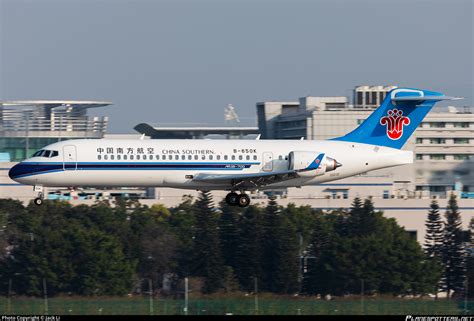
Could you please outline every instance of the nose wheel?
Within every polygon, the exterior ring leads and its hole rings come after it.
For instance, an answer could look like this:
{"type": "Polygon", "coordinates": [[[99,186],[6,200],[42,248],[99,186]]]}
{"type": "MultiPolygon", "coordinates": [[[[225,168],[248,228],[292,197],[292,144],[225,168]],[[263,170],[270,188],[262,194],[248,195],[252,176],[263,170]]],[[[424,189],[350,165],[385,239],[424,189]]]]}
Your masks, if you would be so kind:
{"type": "Polygon", "coordinates": [[[34,199],[34,201],[35,205],[39,206],[43,204],[43,201],[44,197],[42,192],[40,192],[39,194],[38,192],[38,197],[34,199]]]}
{"type": "Polygon", "coordinates": [[[238,194],[234,192],[230,192],[232,193],[227,194],[226,199],[227,204],[228,204],[232,206],[247,207],[250,203],[250,199],[248,195],[244,193],[238,194]]]}
{"type": "Polygon", "coordinates": [[[41,186],[35,185],[33,188],[34,191],[37,192],[38,197],[34,199],[34,204],[38,206],[42,205],[43,204],[44,196],[43,191],[43,187],[41,186]]]}

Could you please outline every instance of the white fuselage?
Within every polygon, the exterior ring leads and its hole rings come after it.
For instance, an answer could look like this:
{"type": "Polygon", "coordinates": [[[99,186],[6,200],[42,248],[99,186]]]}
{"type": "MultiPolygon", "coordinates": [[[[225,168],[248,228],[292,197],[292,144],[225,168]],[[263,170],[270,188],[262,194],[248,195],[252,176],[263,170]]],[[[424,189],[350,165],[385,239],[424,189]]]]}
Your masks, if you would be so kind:
{"type": "Polygon", "coordinates": [[[55,143],[45,147],[45,149],[57,151],[57,157],[33,157],[18,164],[18,169],[11,171],[11,177],[20,183],[40,186],[95,187],[116,186],[145,186],[211,190],[216,189],[232,189],[228,183],[219,183],[199,182],[191,179],[198,174],[221,174],[273,172],[288,170],[288,154],[293,151],[314,151],[316,156],[319,151],[338,161],[342,166],[333,171],[314,177],[300,177],[264,186],[265,189],[311,185],[339,179],[382,168],[412,163],[413,157],[412,152],[379,146],[339,141],[249,140],[115,140],[101,139],[99,140],[72,140],[55,143]]]}

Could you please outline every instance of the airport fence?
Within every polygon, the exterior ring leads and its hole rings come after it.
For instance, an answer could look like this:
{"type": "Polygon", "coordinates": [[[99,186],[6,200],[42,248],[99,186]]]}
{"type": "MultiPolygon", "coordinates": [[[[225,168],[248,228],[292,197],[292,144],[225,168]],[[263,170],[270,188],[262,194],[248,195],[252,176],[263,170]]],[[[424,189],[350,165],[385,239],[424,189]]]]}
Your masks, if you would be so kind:
{"type": "Polygon", "coordinates": [[[185,301],[181,299],[168,299],[149,297],[123,297],[119,298],[87,297],[59,297],[46,299],[22,297],[0,298],[0,313],[8,315],[22,314],[27,315],[49,314],[54,315],[176,315],[223,315],[227,314],[240,315],[342,315],[347,314],[364,315],[375,314],[388,315],[397,314],[401,315],[412,314],[434,315],[447,314],[471,314],[474,309],[474,301],[462,301],[441,299],[437,300],[427,299],[380,299],[368,298],[323,300],[312,298],[278,298],[272,297],[259,299],[250,295],[245,297],[219,298],[202,298],[188,299],[187,308],[185,301]]]}

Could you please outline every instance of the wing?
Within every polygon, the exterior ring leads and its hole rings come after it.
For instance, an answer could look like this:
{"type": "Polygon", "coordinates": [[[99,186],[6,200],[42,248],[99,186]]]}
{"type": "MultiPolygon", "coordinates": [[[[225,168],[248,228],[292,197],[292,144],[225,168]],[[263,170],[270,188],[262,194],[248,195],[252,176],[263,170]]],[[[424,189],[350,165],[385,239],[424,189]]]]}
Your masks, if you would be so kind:
{"type": "Polygon", "coordinates": [[[287,170],[289,171],[266,172],[243,174],[215,174],[201,173],[193,177],[193,180],[199,182],[204,182],[216,184],[221,184],[230,186],[234,186],[238,188],[257,189],[267,185],[300,177],[295,170],[287,170]]]}

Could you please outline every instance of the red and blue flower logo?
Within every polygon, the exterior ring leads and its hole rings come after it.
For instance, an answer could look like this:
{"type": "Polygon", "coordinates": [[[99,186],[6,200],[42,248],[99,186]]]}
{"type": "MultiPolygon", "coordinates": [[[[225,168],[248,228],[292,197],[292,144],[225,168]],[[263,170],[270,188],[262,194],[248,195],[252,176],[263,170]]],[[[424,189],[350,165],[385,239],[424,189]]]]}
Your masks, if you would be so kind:
{"type": "Polygon", "coordinates": [[[387,135],[390,139],[394,140],[398,140],[403,134],[403,127],[410,124],[410,119],[403,115],[403,111],[396,108],[392,109],[393,110],[388,110],[387,115],[380,119],[380,125],[386,125],[387,135]]]}

